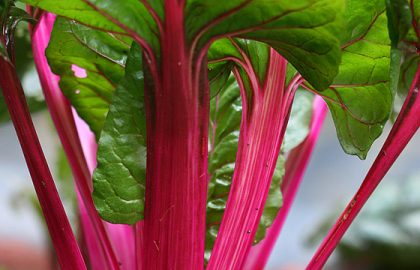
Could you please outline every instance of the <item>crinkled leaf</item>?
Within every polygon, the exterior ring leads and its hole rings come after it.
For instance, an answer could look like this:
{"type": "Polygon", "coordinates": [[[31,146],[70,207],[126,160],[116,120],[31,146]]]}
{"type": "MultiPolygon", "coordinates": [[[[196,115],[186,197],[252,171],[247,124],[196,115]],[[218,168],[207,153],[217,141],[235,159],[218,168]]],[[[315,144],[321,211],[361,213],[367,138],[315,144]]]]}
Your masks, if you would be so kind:
{"type": "Polygon", "coordinates": [[[125,77],[115,91],[100,139],[97,157],[98,165],[94,175],[94,189],[93,196],[96,207],[102,217],[109,222],[132,224],[143,218],[146,165],[146,121],[144,103],[142,62],[142,56],[140,48],[134,43],[127,64],[125,77]]]}
{"type": "Polygon", "coordinates": [[[339,72],[330,88],[320,93],[327,102],[333,117],[341,145],[346,153],[358,155],[361,159],[365,158],[373,142],[382,133],[383,127],[390,115],[393,97],[389,87],[390,44],[387,31],[387,23],[385,11],[385,4],[380,0],[367,2],[363,0],[348,0],[345,18],[347,18],[347,33],[343,41],[342,50],[343,54],[339,72]]]}
{"type": "Polygon", "coordinates": [[[342,6],[342,1],[336,0],[305,0],[299,1],[233,0],[215,4],[213,0],[188,0],[186,7],[186,30],[188,40],[196,43],[198,47],[203,46],[215,37],[221,37],[227,35],[234,36],[261,41],[269,44],[277,50],[295,66],[299,71],[316,89],[323,90],[330,84],[337,73],[337,68],[340,61],[340,55],[339,42],[336,37],[340,30],[340,13],[342,6]]]}
{"type": "Polygon", "coordinates": [[[130,47],[125,40],[103,32],[92,29],[63,18],[57,18],[46,54],[53,72],[61,78],[60,83],[60,87],[77,111],[80,117],[84,119],[98,138],[104,122],[115,87],[124,75],[124,67],[128,51],[130,47]],[[76,69],[81,69],[83,74],[76,74],[76,69]]]}

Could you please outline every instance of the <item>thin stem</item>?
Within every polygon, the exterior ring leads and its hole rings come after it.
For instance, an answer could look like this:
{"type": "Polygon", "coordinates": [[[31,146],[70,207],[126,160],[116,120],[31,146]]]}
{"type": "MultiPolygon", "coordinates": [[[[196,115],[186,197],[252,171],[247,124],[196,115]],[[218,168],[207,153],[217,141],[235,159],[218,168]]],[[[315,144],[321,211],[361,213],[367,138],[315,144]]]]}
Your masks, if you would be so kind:
{"type": "Polygon", "coordinates": [[[420,125],[420,102],[419,93],[420,83],[419,79],[420,75],[420,65],[417,69],[416,74],[409,92],[397,119],[381,150],[359,189],[355,195],[329,232],[306,268],[312,270],[321,269],[355,218],[378,185],[406,146],[417,131],[420,125]]]}
{"type": "Polygon", "coordinates": [[[313,113],[311,121],[311,125],[309,134],[303,142],[289,153],[286,163],[286,172],[281,186],[281,190],[283,195],[283,204],[272,226],[269,228],[265,238],[255,246],[251,248],[250,254],[249,254],[245,265],[245,269],[264,269],[273,248],[280,234],[294,200],[305,172],[319,135],[326,114],[327,108],[325,102],[318,95],[313,102],[313,113]]]}
{"type": "Polygon", "coordinates": [[[61,92],[59,85],[59,77],[53,74],[48,64],[44,53],[48,44],[55,19],[55,16],[49,13],[44,13],[41,17],[40,21],[34,29],[32,35],[32,47],[34,54],[34,58],[42,86],[45,98],[55,126],[74,175],[76,184],[79,194],[78,198],[84,201],[80,204],[81,212],[88,214],[81,216],[89,218],[93,231],[105,257],[108,262],[107,264],[110,269],[119,269],[119,263],[116,256],[103,223],[96,210],[91,195],[92,188],[91,177],[76,129],[70,105],[68,101],[61,92]]]}
{"type": "MultiPolygon", "coordinates": [[[[252,244],[263,210],[274,171],[290,112],[290,107],[286,109],[282,106],[288,106],[292,103],[284,99],[286,66],[286,60],[273,50],[271,50],[270,61],[267,73],[267,81],[264,85],[264,89],[254,89],[260,93],[260,97],[255,96],[249,111],[243,110],[238,149],[231,189],[225,211],[208,266],[207,270],[222,269],[242,269],[245,258],[252,244]]],[[[239,85],[243,88],[240,78],[238,78],[239,85]]],[[[246,98],[242,103],[247,103],[246,98]]],[[[252,80],[258,80],[255,76],[252,80]]],[[[241,93],[246,90],[241,89],[241,93]]]]}
{"type": "Polygon", "coordinates": [[[0,56],[0,68],[1,72],[0,81],[0,85],[12,120],[25,157],[26,161],[45,219],[53,244],[55,248],[60,266],[62,270],[87,269],[71,228],[51,174],[46,161],[33,124],[25,98],[23,90],[13,65],[6,59],[0,56]]]}

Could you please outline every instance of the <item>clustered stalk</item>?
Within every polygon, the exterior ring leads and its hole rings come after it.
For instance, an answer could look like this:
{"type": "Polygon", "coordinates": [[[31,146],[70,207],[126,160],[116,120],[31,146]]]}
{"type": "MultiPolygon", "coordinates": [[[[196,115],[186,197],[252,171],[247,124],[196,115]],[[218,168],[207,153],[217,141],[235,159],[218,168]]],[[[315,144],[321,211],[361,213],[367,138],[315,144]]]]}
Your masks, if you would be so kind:
{"type": "Polygon", "coordinates": [[[259,243],[256,246],[252,247],[246,261],[245,268],[250,270],[255,269],[264,269],[274,246],[282,229],[294,200],[305,172],[308,165],[326,115],[327,110],[327,106],[320,96],[316,96],[313,103],[313,112],[310,127],[310,131],[305,140],[288,154],[285,167],[285,175],[281,185],[281,189],[283,196],[283,204],[273,223],[267,231],[265,238],[259,243]]]}
{"type": "Polygon", "coordinates": [[[119,263],[117,259],[103,222],[100,218],[94,206],[91,194],[92,190],[91,174],[88,168],[75,125],[70,104],[59,88],[59,77],[53,74],[47,62],[45,51],[48,45],[55,18],[54,14],[44,13],[32,32],[32,48],[35,62],[42,87],[46,102],[65,152],[70,164],[76,184],[81,218],[86,220],[82,220],[83,229],[87,240],[88,246],[99,245],[99,250],[96,248],[89,248],[88,251],[92,258],[98,257],[100,251],[105,263],[106,268],[113,269],[119,269],[119,263]],[[91,238],[92,238],[98,243],[93,245],[91,238]],[[88,232],[94,232],[94,237],[88,234],[88,232]]]}
{"type": "MultiPolygon", "coordinates": [[[[58,259],[61,269],[65,270],[78,269],[86,269],[86,267],[61,201],[40,144],[29,112],[24,93],[15,69],[14,64],[4,57],[0,55],[0,68],[1,72],[0,81],[0,86],[20,143],[42,210],[58,259]]],[[[0,42],[5,43],[2,36],[0,42]]]]}
{"type": "Polygon", "coordinates": [[[144,269],[194,269],[204,264],[204,245],[206,202],[208,181],[207,162],[207,156],[209,105],[209,96],[207,84],[207,65],[203,53],[197,56],[192,54],[186,40],[184,29],[184,1],[168,0],[165,3],[165,16],[161,36],[161,62],[159,66],[159,74],[153,74],[153,69],[149,66],[145,68],[145,72],[158,79],[151,84],[150,78],[146,78],[145,92],[147,125],[147,161],[144,230],[144,269]]]}
{"type": "MultiPolygon", "coordinates": [[[[287,61],[276,52],[271,50],[267,74],[264,85],[253,90],[252,97],[247,96],[245,89],[237,70],[235,72],[241,90],[243,111],[237,155],[231,188],[226,208],[207,269],[240,269],[251,246],[262,214],[282,142],[289,117],[291,105],[297,85],[295,89],[285,88],[286,72],[287,61]],[[251,103],[246,101],[252,99],[251,103]]],[[[250,78],[254,81],[253,85],[259,85],[255,76],[250,78]]]]}
{"type": "Polygon", "coordinates": [[[411,139],[417,131],[420,125],[420,100],[419,96],[420,80],[420,65],[417,69],[415,76],[406,99],[400,112],[382,148],[359,189],[329,232],[311,260],[307,268],[311,270],[322,269],[327,260],[336,247],[343,236],[359,212],[388,171],[392,166],[411,139]]]}
{"type": "MultiPolygon", "coordinates": [[[[59,78],[52,73],[44,53],[50,38],[55,16],[44,12],[31,35],[35,62],[48,106],[75,178],[77,198],[79,202],[81,222],[93,269],[131,270],[138,269],[196,269],[204,266],[204,247],[207,189],[209,178],[207,165],[208,157],[209,87],[208,83],[206,53],[208,46],[195,52],[196,42],[188,43],[185,31],[185,0],[164,0],[164,21],[153,9],[148,1],[141,1],[144,7],[149,10],[159,29],[160,52],[156,52],[134,31],[86,0],[86,4],[117,25],[144,48],[145,95],[147,126],[147,159],[144,221],[137,223],[135,227],[105,223],[100,219],[93,202],[91,177],[96,164],[96,142],[59,89],[59,78]]],[[[319,96],[315,98],[310,133],[303,143],[290,153],[287,159],[285,177],[281,187],[284,197],[284,204],[264,240],[258,246],[251,248],[262,215],[287,125],[296,88],[304,81],[299,73],[286,85],[287,61],[272,48],[264,81],[260,82],[248,57],[241,52],[246,61],[233,60],[244,66],[232,68],[239,85],[242,99],[242,119],[237,154],[230,192],[225,211],[207,269],[263,269],[283,226],[304,174],[326,113],[326,107],[319,96]],[[249,76],[251,93],[246,88],[241,69],[249,76]]],[[[13,63],[14,55],[10,55],[11,60],[0,56],[0,84],[32,178],[62,270],[87,269],[66,215],[44,156],[33,125],[23,91],[13,63]]],[[[307,269],[321,269],[345,232],[379,183],[420,126],[420,100],[418,96],[420,84],[420,65],[405,103],[382,149],[357,193],[329,233],[310,263],[307,269]]],[[[195,40],[222,20],[237,10],[233,9],[204,28],[195,40]]],[[[253,1],[246,1],[237,8],[242,8],[253,1]]],[[[0,42],[5,43],[5,38],[0,36],[0,42]]]]}

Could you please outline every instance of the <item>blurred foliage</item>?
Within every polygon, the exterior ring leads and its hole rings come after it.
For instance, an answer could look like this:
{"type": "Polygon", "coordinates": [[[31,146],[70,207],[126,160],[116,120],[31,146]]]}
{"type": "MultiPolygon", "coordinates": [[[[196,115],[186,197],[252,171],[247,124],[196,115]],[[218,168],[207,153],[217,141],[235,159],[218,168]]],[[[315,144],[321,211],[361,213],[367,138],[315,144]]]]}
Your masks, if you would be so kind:
{"type": "MultiPolygon", "coordinates": [[[[418,255],[420,252],[420,172],[408,178],[390,182],[385,182],[373,195],[352,225],[340,244],[337,249],[338,257],[338,261],[330,268],[334,269],[385,270],[420,269],[420,261],[418,255]]],[[[309,240],[310,244],[317,244],[326,233],[337,215],[337,214],[330,216],[320,227],[314,235],[309,240]]]]}
{"type": "MultiPolygon", "coordinates": [[[[53,175],[61,198],[74,231],[77,231],[78,227],[77,218],[77,210],[76,197],[73,180],[72,173],[63,149],[60,145],[57,149],[54,162],[55,163],[53,175]]],[[[25,206],[29,205],[37,216],[39,221],[42,223],[45,230],[45,235],[48,235],[48,231],[46,225],[38,199],[32,186],[24,186],[13,195],[11,205],[14,209],[18,211],[25,206]]]]}

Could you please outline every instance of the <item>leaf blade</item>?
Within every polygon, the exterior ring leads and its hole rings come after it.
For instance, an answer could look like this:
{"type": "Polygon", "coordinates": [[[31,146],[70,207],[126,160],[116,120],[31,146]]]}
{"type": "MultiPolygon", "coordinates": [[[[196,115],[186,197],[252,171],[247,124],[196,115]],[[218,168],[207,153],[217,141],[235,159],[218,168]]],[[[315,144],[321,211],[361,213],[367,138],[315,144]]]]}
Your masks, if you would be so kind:
{"type": "Polygon", "coordinates": [[[118,223],[133,224],[143,218],[145,184],[146,168],[146,122],[143,92],[143,73],[141,69],[142,56],[140,48],[135,43],[130,54],[126,69],[126,75],[116,90],[100,137],[97,157],[98,165],[94,173],[94,189],[93,196],[96,207],[102,218],[112,223],[118,223]]]}

